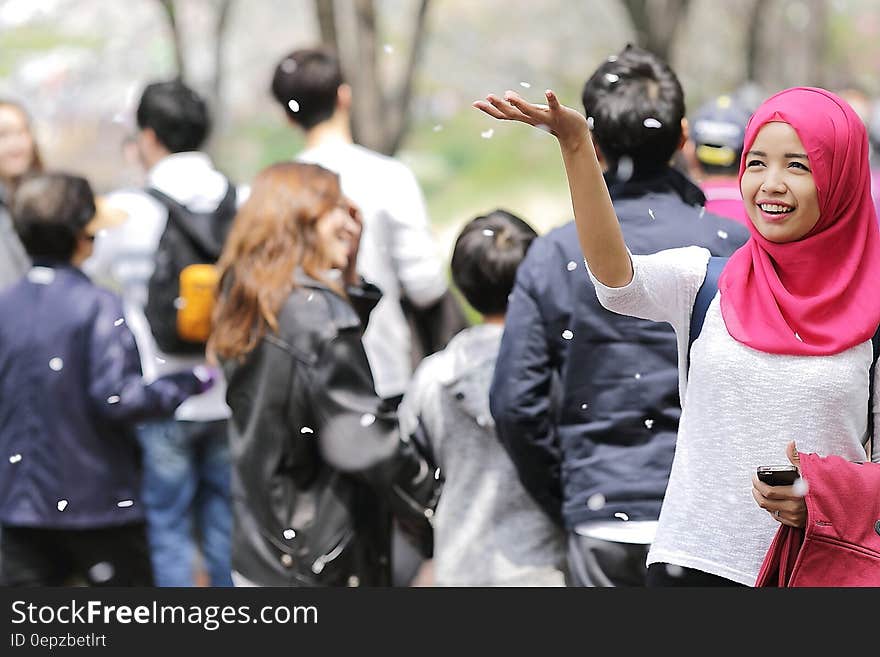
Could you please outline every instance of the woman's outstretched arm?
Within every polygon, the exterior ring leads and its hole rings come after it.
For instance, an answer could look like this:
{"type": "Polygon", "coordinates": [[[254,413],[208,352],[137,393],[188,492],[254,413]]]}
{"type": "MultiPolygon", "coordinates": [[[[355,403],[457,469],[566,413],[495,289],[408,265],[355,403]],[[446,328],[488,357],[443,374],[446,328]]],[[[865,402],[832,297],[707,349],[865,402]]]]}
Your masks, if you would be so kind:
{"type": "Polygon", "coordinates": [[[530,104],[512,91],[507,91],[503,99],[491,94],[483,101],[474,102],[474,107],[497,119],[518,121],[548,130],[558,139],[563,157],[581,249],[593,275],[607,287],[623,287],[632,280],[632,265],[590,136],[586,119],[574,109],[561,105],[553,91],[546,90],[547,105],[530,104]]]}

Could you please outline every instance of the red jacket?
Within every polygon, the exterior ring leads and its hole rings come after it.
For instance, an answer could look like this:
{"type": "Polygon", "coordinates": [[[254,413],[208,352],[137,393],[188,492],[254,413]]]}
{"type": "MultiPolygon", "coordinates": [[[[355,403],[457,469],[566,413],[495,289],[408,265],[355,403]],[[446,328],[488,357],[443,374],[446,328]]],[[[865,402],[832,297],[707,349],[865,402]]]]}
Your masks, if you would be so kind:
{"type": "Polygon", "coordinates": [[[850,462],[836,456],[820,457],[816,454],[800,453],[800,471],[809,488],[805,498],[807,509],[807,520],[805,530],[784,525],[780,527],[769,549],[756,582],[756,586],[818,587],[823,586],[880,586],[880,464],[850,462]]]}

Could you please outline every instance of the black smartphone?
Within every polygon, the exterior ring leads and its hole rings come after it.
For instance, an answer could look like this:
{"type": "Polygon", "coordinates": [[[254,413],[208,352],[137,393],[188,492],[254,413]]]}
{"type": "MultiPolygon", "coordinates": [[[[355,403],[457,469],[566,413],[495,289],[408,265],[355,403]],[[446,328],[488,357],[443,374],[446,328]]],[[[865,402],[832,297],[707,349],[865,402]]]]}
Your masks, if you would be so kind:
{"type": "Polygon", "coordinates": [[[760,481],[772,486],[781,486],[792,485],[799,476],[798,469],[793,465],[780,465],[778,466],[759,466],[757,469],[757,475],[760,481]]]}

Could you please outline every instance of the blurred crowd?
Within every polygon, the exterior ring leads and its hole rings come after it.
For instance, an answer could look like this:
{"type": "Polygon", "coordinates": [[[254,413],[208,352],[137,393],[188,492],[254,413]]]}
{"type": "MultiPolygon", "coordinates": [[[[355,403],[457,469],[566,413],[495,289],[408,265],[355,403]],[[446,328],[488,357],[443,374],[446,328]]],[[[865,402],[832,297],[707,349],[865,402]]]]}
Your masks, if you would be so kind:
{"type": "MultiPolygon", "coordinates": [[[[84,177],[53,169],[41,156],[24,106],[0,99],[0,580],[6,586],[646,586],[647,559],[668,485],[681,415],[677,338],[671,327],[603,309],[588,276],[574,221],[539,236],[527,220],[505,209],[502,197],[461,228],[448,263],[440,256],[418,180],[407,165],[354,143],[349,122],[356,99],[333,52],[317,48],[292,51],[275,68],[270,91],[292,127],[304,134],[305,149],[260,171],[249,181],[231,181],[203,149],[212,125],[206,100],[179,80],[152,81],[140,95],[129,145],[143,169],[143,186],[97,195],[84,177]],[[467,322],[462,298],[481,319],[467,322]]],[[[628,45],[587,74],[581,102],[610,197],[630,252],[644,254],[694,245],[726,258],[749,241],[751,222],[739,185],[747,123],[767,94],[747,85],[687,113],[684,92],[672,68],[649,52],[628,45]]],[[[837,90],[868,126],[874,205],[880,212],[880,103],[857,89],[837,90]]],[[[652,584],[682,576],[669,567],[652,584]]]]}

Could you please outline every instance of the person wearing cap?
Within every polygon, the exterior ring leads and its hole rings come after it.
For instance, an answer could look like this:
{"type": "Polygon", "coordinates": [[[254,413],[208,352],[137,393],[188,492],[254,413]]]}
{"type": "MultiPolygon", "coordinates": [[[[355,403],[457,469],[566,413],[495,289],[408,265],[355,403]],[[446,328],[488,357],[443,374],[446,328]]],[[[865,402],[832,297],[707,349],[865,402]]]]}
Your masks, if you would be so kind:
{"type": "Polygon", "coordinates": [[[123,319],[121,298],[93,284],[79,267],[92,251],[95,235],[122,222],[126,215],[95,198],[88,182],[81,177],[60,173],[48,173],[26,178],[18,188],[12,208],[13,224],[34,266],[17,282],[0,291],[0,551],[0,585],[60,585],[83,580],[92,585],[122,586],[153,584],[143,509],[140,498],[140,459],[134,424],[152,417],[169,416],[184,399],[211,386],[211,379],[191,370],[144,383],[134,337],[123,319]]]}
{"type": "Polygon", "coordinates": [[[733,219],[745,225],[750,224],[741,196],[738,176],[746,125],[751,114],[749,110],[733,96],[722,95],[703,105],[698,111],[691,125],[690,135],[694,145],[699,185],[706,197],[705,208],[707,212],[733,219]]]}

